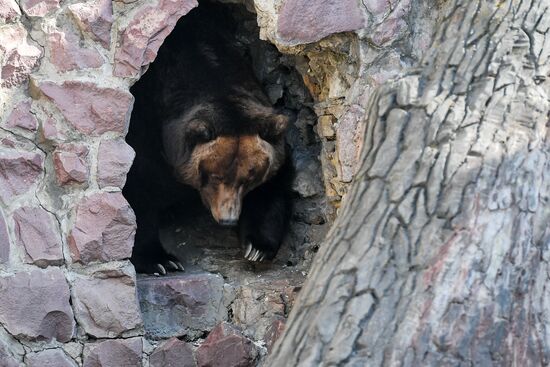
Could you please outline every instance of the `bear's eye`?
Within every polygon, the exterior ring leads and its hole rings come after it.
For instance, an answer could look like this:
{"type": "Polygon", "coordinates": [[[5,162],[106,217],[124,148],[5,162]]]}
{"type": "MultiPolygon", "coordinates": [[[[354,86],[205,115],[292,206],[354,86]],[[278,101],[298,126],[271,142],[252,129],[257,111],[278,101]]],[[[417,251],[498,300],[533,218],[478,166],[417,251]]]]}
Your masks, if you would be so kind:
{"type": "Polygon", "coordinates": [[[249,177],[254,177],[256,173],[256,170],[254,168],[250,168],[248,173],[249,177]]]}
{"type": "Polygon", "coordinates": [[[219,175],[215,175],[215,174],[210,176],[211,181],[215,183],[219,183],[223,180],[223,176],[219,175]]]}
{"type": "Polygon", "coordinates": [[[213,140],[213,135],[211,130],[207,122],[200,119],[194,119],[189,122],[187,127],[190,138],[194,139],[198,142],[205,142],[213,140]]]}

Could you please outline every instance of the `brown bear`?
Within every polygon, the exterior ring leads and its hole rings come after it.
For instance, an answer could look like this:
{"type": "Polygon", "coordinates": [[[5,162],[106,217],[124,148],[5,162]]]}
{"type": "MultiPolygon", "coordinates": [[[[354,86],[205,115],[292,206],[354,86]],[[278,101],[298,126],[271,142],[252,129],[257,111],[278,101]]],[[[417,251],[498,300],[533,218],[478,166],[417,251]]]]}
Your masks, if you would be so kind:
{"type": "Polygon", "coordinates": [[[134,147],[139,147],[124,193],[136,212],[138,227],[132,260],[138,272],[160,273],[181,268],[176,258],[165,252],[159,242],[158,231],[159,215],[168,203],[184,199],[185,184],[198,191],[203,204],[209,209],[214,219],[222,226],[238,226],[240,241],[246,258],[254,262],[274,257],[282,241],[289,215],[288,176],[290,171],[285,152],[285,133],[289,117],[274,110],[255,77],[248,60],[235,45],[231,27],[224,20],[224,13],[202,1],[201,6],[183,18],[161,48],[156,60],[141,80],[136,99],[128,141],[134,147]]]}

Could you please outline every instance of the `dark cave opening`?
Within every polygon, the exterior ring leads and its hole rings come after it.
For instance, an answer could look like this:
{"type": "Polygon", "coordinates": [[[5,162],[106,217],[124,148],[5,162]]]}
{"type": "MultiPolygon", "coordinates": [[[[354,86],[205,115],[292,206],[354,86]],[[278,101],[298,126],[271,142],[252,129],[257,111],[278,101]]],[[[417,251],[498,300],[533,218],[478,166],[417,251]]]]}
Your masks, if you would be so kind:
{"type": "MultiPolygon", "coordinates": [[[[281,54],[273,45],[260,40],[255,14],[250,13],[242,5],[216,3],[201,1],[201,5],[179,21],[176,27],[160,49],[157,58],[130,91],[136,98],[126,141],[136,150],[136,157],[123,192],[136,214],[139,232],[142,228],[153,228],[156,232],[149,236],[157,236],[165,249],[176,256],[188,271],[195,269],[221,273],[225,277],[232,277],[237,272],[244,270],[262,271],[274,268],[289,267],[307,271],[311,260],[328,230],[331,213],[325,197],[322,170],[319,158],[321,143],[315,131],[317,117],[312,109],[313,101],[294,66],[294,56],[281,54]],[[178,75],[167,75],[162,66],[179,61],[173,51],[183,44],[190,22],[206,22],[216,30],[210,37],[219,37],[251,65],[251,69],[272,105],[292,117],[285,137],[293,173],[290,189],[292,200],[292,211],[289,226],[282,245],[273,261],[254,264],[243,258],[244,250],[239,244],[236,229],[219,226],[210,212],[202,203],[197,190],[176,181],[172,169],[167,163],[161,137],[161,123],[163,113],[157,109],[161,88],[178,75]],[[160,228],[151,227],[150,222],[160,222],[160,228]]],[[[215,58],[223,58],[224,54],[211,56],[215,58]]],[[[180,98],[194,98],[187,94],[180,98]]]]}

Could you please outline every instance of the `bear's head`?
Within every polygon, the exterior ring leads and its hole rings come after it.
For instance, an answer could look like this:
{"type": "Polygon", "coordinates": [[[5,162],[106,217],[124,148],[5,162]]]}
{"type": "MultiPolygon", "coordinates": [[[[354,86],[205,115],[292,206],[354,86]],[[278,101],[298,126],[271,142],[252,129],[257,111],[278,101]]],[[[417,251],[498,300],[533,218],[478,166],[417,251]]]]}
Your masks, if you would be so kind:
{"type": "MultiPolygon", "coordinates": [[[[285,159],[284,135],[288,122],[287,116],[274,113],[256,121],[256,128],[244,130],[245,132],[233,131],[229,134],[218,133],[209,119],[196,118],[185,123],[186,149],[182,148],[179,152],[175,152],[179,159],[171,159],[176,175],[180,181],[189,185],[198,190],[205,206],[209,208],[214,219],[221,225],[230,226],[236,225],[240,216],[243,198],[249,192],[270,178],[279,170],[285,159]]],[[[168,129],[164,132],[173,136],[165,136],[165,141],[179,135],[175,129],[168,129]]]]}

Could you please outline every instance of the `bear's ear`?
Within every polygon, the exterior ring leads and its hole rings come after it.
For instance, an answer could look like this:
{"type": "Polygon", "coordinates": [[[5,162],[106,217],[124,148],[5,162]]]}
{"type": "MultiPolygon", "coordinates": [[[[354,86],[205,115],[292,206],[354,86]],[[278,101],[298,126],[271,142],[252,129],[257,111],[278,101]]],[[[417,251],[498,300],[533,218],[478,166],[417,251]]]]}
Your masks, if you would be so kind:
{"type": "Polygon", "coordinates": [[[213,135],[210,127],[208,123],[201,119],[193,119],[188,122],[186,130],[187,130],[187,136],[197,142],[204,142],[209,141],[213,139],[213,135]]]}
{"type": "Polygon", "coordinates": [[[262,128],[260,131],[260,135],[264,140],[269,141],[274,141],[278,140],[282,138],[288,126],[289,121],[289,117],[283,114],[274,114],[265,118],[262,122],[262,128]]]}

